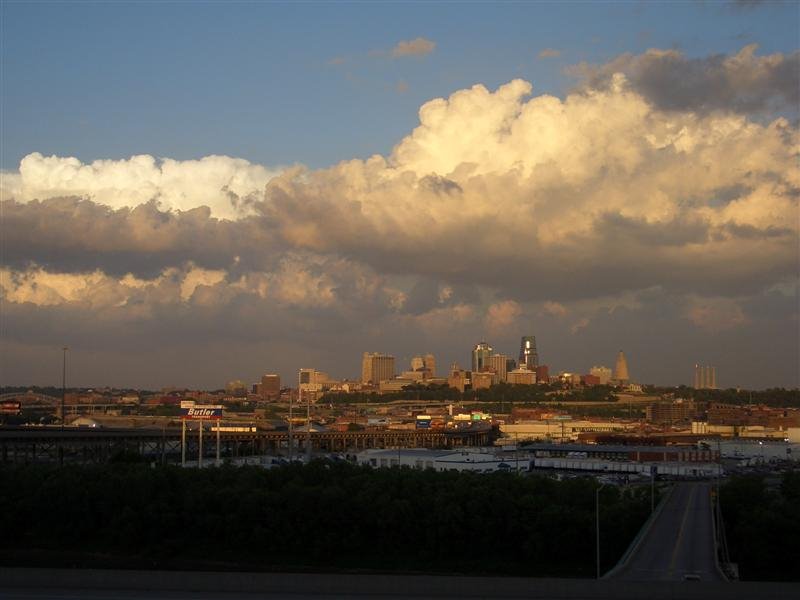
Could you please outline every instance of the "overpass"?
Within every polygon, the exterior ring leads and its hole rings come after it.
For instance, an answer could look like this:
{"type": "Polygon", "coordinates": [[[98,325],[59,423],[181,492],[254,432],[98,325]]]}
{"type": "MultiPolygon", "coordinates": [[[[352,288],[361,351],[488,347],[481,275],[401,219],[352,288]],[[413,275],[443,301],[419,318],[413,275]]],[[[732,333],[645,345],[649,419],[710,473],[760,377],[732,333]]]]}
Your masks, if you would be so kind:
{"type": "Polygon", "coordinates": [[[715,515],[712,504],[712,485],[707,482],[677,483],[644,527],[628,552],[614,569],[605,575],[605,579],[621,581],[643,581],[658,582],[681,581],[726,582],[728,578],[719,567],[715,521],[715,515]]]}

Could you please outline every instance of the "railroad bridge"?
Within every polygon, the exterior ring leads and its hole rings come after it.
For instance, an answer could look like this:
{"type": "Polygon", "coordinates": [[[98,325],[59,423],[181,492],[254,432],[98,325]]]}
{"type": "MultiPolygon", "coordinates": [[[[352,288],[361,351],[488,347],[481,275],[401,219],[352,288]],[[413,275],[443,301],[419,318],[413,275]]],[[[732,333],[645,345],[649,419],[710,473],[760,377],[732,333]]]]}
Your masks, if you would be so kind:
{"type": "MultiPolygon", "coordinates": [[[[181,428],[107,428],[1,427],[0,432],[0,461],[5,462],[50,462],[61,461],[77,463],[104,462],[116,453],[123,451],[132,452],[162,462],[177,462],[181,454],[181,428]]],[[[372,430],[337,432],[295,432],[292,436],[294,452],[305,452],[309,444],[313,452],[342,452],[376,448],[454,448],[468,446],[484,446],[492,444],[497,434],[496,428],[475,427],[460,430],[372,430]]],[[[289,448],[289,433],[285,431],[262,430],[238,432],[220,431],[220,455],[225,458],[253,455],[286,454],[289,448]]],[[[205,431],[203,443],[203,455],[209,457],[216,456],[216,432],[205,431]]],[[[198,456],[199,430],[187,431],[187,457],[198,456]]]]}

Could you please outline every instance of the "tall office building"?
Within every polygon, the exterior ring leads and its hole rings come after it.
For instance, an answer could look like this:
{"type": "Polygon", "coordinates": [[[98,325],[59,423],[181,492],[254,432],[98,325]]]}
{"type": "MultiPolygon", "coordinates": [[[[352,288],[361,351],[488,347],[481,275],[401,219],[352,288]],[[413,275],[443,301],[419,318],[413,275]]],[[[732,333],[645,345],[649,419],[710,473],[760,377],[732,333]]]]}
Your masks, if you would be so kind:
{"type": "Polygon", "coordinates": [[[694,380],[694,389],[717,389],[716,380],[716,371],[714,366],[704,366],[697,364],[695,365],[694,380]]]}
{"type": "Polygon", "coordinates": [[[436,367],[434,354],[429,353],[422,356],[414,356],[411,360],[411,371],[425,371],[425,377],[430,378],[435,377],[436,367]]]}
{"type": "Polygon", "coordinates": [[[493,354],[486,360],[486,369],[494,373],[493,383],[505,382],[507,378],[507,356],[502,354],[493,354]]]}
{"type": "Polygon", "coordinates": [[[492,347],[486,342],[481,342],[475,346],[472,352],[472,372],[479,372],[483,370],[489,357],[492,355],[493,351],[492,347]]]}
{"type": "Polygon", "coordinates": [[[365,352],[362,357],[362,375],[361,379],[362,383],[370,383],[376,385],[383,381],[394,378],[395,372],[395,359],[393,356],[376,353],[365,352]]]}
{"type": "Polygon", "coordinates": [[[537,366],[539,365],[539,360],[536,345],[535,336],[523,336],[521,340],[518,364],[520,367],[524,366],[530,370],[535,371],[537,366]]]}
{"type": "Polygon", "coordinates": [[[262,398],[266,400],[277,399],[280,397],[280,376],[276,374],[264,374],[261,379],[261,383],[259,387],[259,391],[262,398]]]}
{"type": "Polygon", "coordinates": [[[618,384],[627,384],[630,380],[627,362],[622,350],[620,350],[616,359],[615,372],[615,379],[618,384]]]}

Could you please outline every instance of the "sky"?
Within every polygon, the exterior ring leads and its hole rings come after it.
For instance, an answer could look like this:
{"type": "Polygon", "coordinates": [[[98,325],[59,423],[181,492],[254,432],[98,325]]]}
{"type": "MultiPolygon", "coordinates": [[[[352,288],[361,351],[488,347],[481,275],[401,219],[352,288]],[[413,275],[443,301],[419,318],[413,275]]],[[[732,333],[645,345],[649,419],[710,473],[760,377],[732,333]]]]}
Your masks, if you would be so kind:
{"type": "Polygon", "coordinates": [[[482,339],[513,358],[522,335],[536,335],[541,360],[554,371],[587,372],[593,365],[613,366],[617,351],[624,349],[634,381],[664,385],[691,384],[694,363],[715,365],[720,386],[760,388],[800,386],[798,339],[798,149],[800,5],[786,2],[389,3],[129,2],[2,2],[0,137],[0,385],[59,384],[62,346],[68,346],[71,385],[216,388],[235,378],[251,382],[272,371],[291,383],[300,367],[315,367],[337,378],[358,377],[362,351],[393,353],[402,369],[415,354],[435,353],[441,374],[454,362],[468,368],[471,347],[482,339]]]}

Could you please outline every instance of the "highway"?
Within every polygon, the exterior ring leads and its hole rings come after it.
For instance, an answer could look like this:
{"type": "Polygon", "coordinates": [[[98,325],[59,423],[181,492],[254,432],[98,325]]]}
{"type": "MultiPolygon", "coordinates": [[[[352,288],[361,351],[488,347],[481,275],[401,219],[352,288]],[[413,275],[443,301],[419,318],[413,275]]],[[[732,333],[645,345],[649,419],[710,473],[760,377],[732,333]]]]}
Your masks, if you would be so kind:
{"type": "Polygon", "coordinates": [[[711,501],[711,484],[705,483],[678,483],[658,515],[628,561],[611,574],[610,578],[625,581],[674,581],[693,580],[722,582],[726,580],[717,567],[711,501]]]}

